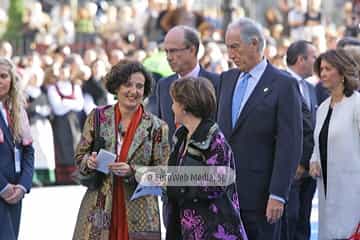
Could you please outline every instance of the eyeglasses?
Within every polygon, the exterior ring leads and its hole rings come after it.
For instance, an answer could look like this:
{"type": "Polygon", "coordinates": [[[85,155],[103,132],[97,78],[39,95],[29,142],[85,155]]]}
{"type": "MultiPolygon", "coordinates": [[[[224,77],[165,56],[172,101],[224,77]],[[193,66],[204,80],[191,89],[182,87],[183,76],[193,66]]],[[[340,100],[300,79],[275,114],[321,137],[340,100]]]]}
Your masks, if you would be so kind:
{"type": "Polygon", "coordinates": [[[183,51],[188,49],[191,47],[186,47],[182,48],[176,48],[164,49],[164,50],[167,55],[177,53],[181,51],[183,51]]]}

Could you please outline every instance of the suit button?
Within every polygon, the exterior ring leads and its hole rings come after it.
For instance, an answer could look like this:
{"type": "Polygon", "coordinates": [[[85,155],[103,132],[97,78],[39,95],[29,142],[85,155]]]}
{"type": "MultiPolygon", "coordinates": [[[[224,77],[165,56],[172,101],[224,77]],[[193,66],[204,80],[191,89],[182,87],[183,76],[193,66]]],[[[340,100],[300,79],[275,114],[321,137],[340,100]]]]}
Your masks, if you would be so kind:
{"type": "Polygon", "coordinates": [[[181,193],[185,193],[185,189],[183,188],[181,188],[180,191],[181,193]]]}
{"type": "Polygon", "coordinates": [[[196,199],[195,197],[193,200],[194,203],[197,203],[198,201],[197,197],[196,199]]]}

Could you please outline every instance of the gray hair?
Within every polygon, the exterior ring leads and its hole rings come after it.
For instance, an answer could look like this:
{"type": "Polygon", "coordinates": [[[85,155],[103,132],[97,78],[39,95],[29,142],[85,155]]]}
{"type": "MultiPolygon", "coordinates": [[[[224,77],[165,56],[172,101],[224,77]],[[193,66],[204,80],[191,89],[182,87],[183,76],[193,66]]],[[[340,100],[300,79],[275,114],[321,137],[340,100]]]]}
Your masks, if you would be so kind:
{"type": "Polygon", "coordinates": [[[196,55],[197,55],[199,50],[200,44],[200,37],[198,31],[191,27],[183,25],[180,25],[176,27],[183,29],[184,33],[184,42],[185,46],[189,47],[194,46],[196,51],[196,55]]]}
{"type": "Polygon", "coordinates": [[[246,44],[250,44],[253,39],[255,39],[259,42],[259,46],[258,51],[262,56],[266,45],[265,36],[264,37],[262,26],[256,22],[249,18],[243,17],[236,21],[231,23],[228,28],[228,29],[233,28],[237,28],[241,31],[240,32],[241,41],[245,42],[246,44]]]}

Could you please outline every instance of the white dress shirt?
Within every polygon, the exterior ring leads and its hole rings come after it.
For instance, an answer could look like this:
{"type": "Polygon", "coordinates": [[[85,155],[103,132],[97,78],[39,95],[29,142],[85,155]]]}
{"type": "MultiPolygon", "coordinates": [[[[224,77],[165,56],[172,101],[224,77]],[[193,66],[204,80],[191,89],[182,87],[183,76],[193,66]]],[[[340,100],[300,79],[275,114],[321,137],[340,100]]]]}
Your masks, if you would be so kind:
{"type": "Polygon", "coordinates": [[[199,75],[200,70],[200,66],[199,63],[197,63],[194,69],[189,72],[189,73],[184,76],[182,76],[179,74],[178,73],[179,78],[184,77],[198,77],[199,75]]]}
{"type": "Polygon", "coordinates": [[[8,126],[7,117],[6,109],[5,108],[2,102],[0,100],[0,113],[1,113],[4,120],[7,126],[8,126]]]}

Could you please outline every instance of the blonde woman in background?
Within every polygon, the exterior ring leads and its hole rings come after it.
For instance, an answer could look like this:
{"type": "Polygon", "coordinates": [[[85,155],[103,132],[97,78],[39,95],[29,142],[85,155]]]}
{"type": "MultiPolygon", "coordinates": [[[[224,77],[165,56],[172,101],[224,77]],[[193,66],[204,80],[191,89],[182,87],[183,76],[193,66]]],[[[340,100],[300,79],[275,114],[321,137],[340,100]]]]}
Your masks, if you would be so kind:
{"type": "Polygon", "coordinates": [[[32,146],[32,139],[30,135],[30,128],[26,113],[23,106],[24,102],[21,95],[22,91],[18,90],[18,85],[19,79],[16,73],[15,65],[7,58],[0,57],[0,154],[1,158],[0,163],[0,240],[16,240],[18,236],[19,230],[21,211],[21,204],[23,196],[30,191],[34,167],[34,150],[32,146]]]}

